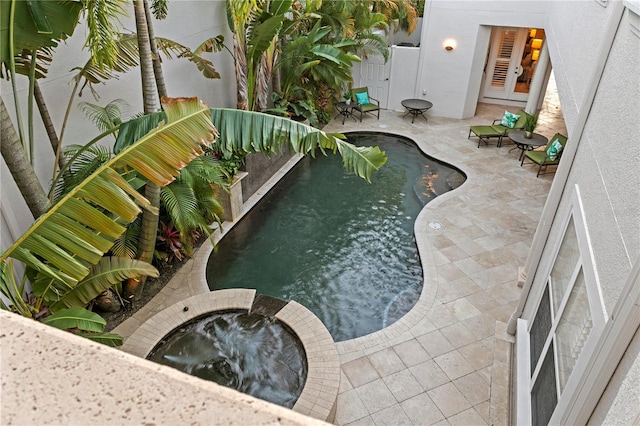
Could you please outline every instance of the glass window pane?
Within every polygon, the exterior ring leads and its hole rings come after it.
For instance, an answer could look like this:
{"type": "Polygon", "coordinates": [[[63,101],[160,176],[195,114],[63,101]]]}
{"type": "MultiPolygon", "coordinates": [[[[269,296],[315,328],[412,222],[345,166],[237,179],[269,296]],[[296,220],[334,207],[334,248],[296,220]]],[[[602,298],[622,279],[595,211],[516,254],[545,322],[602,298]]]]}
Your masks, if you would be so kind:
{"type": "Polygon", "coordinates": [[[587,291],[583,273],[581,269],[566,306],[562,313],[559,324],[556,330],[556,343],[558,346],[558,372],[560,387],[560,394],[563,391],[578,358],[590,333],[593,326],[589,304],[587,291]]]}
{"type": "Polygon", "coordinates": [[[550,310],[549,290],[548,285],[544,292],[530,331],[530,348],[531,370],[530,374],[533,375],[547,338],[551,329],[552,322],[550,310]]]}
{"type": "Polygon", "coordinates": [[[542,366],[532,390],[531,394],[532,426],[547,426],[557,404],[557,396],[553,349],[552,345],[547,352],[542,366]]]}
{"type": "Polygon", "coordinates": [[[553,300],[554,314],[557,312],[571,278],[572,274],[575,269],[580,257],[580,255],[573,217],[571,217],[557,257],[550,275],[553,300]]]}

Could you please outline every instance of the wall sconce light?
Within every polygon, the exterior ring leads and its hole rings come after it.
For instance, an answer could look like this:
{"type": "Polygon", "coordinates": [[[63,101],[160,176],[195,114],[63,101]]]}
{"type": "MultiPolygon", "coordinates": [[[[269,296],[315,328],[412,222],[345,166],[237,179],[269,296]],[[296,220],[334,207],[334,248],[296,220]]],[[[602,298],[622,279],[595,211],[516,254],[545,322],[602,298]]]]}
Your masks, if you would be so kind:
{"type": "Polygon", "coordinates": [[[535,37],[537,33],[537,29],[535,28],[531,28],[530,31],[529,35],[531,38],[535,38],[535,37]]]}
{"type": "Polygon", "coordinates": [[[536,61],[538,60],[540,51],[536,49],[537,50],[533,50],[531,59],[534,61],[536,61]]]}
{"type": "Polygon", "coordinates": [[[446,39],[443,43],[445,50],[449,51],[453,50],[456,46],[456,41],[453,39],[446,39]]]}
{"type": "Polygon", "coordinates": [[[541,39],[537,39],[537,38],[532,40],[532,44],[531,45],[532,49],[540,49],[542,45],[543,40],[541,39]]]}

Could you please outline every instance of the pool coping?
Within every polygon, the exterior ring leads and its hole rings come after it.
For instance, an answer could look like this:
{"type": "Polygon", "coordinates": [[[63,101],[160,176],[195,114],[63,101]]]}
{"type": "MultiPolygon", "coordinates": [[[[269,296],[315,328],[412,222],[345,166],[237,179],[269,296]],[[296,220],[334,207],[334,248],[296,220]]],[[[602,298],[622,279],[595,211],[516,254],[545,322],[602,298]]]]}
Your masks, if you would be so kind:
{"type": "MultiPolygon", "coordinates": [[[[294,301],[290,301],[279,311],[275,314],[275,318],[287,325],[301,341],[307,358],[307,377],[301,394],[292,409],[297,412],[320,420],[332,422],[335,416],[337,399],[340,383],[340,362],[334,342],[329,332],[321,321],[310,311],[302,305],[294,301]]],[[[123,344],[122,350],[138,357],[145,358],[163,337],[185,322],[211,312],[234,310],[238,309],[250,312],[257,292],[252,289],[225,289],[195,295],[174,304],[145,321],[123,344]]]]}

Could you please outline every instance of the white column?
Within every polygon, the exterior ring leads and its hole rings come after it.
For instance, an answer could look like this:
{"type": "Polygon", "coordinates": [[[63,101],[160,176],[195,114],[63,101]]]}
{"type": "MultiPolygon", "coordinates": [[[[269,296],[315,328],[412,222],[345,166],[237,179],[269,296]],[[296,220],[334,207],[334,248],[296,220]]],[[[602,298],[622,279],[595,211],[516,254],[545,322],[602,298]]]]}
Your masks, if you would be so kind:
{"type": "Polygon", "coordinates": [[[537,113],[537,108],[540,98],[543,94],[542,92],[545,87],[544,82],[550,63],[549,53],[546,41],[542,47],[537,63],[535,72],[530,86],[529,95],[525,109],[526,113],[533,114],[537,113]]]}

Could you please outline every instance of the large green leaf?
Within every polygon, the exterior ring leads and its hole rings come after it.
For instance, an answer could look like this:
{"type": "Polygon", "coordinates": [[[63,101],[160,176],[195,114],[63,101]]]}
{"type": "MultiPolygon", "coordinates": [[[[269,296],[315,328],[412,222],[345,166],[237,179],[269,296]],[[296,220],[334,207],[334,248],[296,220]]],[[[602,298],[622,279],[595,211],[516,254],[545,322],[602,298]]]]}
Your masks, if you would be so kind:
{"type": "Polygon", "coordinates": [[[24,50],[36,50],[46,47],[56,47],[59,41],[71,36],[78,22],[80,12],[83,6],[82,2],[77,0],[61,1],[54,0],[40,1],[8,1],[2,0],[0,4],[0,62],[7,62],[10,58],[10,40],[9,33],[11,14],[11,5],[15,5],[13,32],[13,48],[14,54],[18,54],[24,50]]]}
{"type": "Polygon", "coordinates": [[[220,134],[219,145],[222,152],[227,156],[234,152],[273,152],[285,148],[290,148],[298,153],[315,155],[316,150],[319,149],[324,153],[328,150],[341,153],[346,170],[356,174],[369,182],[373,173],[385,164],[386,158],[384,153],[377,147],[357,147],[343,140],[344,136],[340,134],[327,133],[320,130],[292,120],[260,113],[233,109],[211,108],[211,114],[212,120],[220,134]]]}
{"type": "Polygon", "coordinates": [[[75,307],[60,311],[45,318],[42,322],[46,324],[63,330],[76,328],[84,331],[103,332],[107,322],[99,315],[80,307],[75,307]]]}
{"type": "Polygon", "coordinates": [[[103,257],[98,264],[92,267],[89,274],[70,291],[64,294],[60,300],[49,307],[52,312],[56,312],[64,308],[79,307],[83,307],[107,289],[129,278],[138,278],[143,275],[147,276],[156,277],[160,276],[157,269],[150,264],[133,259],[118,257],[103,257]]]}
{"type": "MultiPolygon", "coordinates": [[[[217,144],[223,155],[230,157],[233,152],[263,152],[268,153],[290,148],[298,153],[315,155],[317,148],[324,153],[326,149],[341,154],[346,169],[369,182],[373,173],[385,164],[386,158],[383,151],[376,147],[357,147],[343,140],[345,136],[335,133],[327,133],[307,125],[284,118],[262,113],[234,109],[210,108],[212,121],[220,135],[217,144]]],[[[116,152],[132,144],[141,133],[163,119],[163,111],[129,121],[121,126],[115,148],[116,152]]]]}
{"type": "Polygon", "coordinates": [[[141,210],[139,206],[153,210],[147,200],[132,187],[116,170],[135,170],[157,186],[164,186],[173,181],[183,167],[194,158],[202,153],[202,146],[207,146],[213,142],[215,131],[207,107],[196,98],[167,99],[163,104],[167,121],[121,152],[66,195],[44,214],[8,249],[0,257],[0,261],[5,262],[10,257],[17,259],[44,275],[71,288],[89,274],[90,267],[110,248],[114,241],[125,229],[124,225],[133,221],[141,210]]]}
{"type": "Polygon", "coordinates": [[[79,307],[65,309],[51,315],[43,320],[44,323],[62,330],[73,330],[76,335],[87,338],[96,342],[112,347],[122,346],[123,342],[123,338],[116,334],[103,332],[107,322],[102,317],[95,313],[79,307]]]}
{"type": "Polygon", "coordinates": [[[5,299],[0,298],[0,308],[8,311],[16,312],[26,317],[33,317],[31,308],[24,300],[22,296],[22,289],[18,287],[13,268],[13,263],[11,260],[8,262],[4,262],[0,263],[0,292],[6,299],[7,303],[5,303],[5,299]]]}
{"type": "Polygon", "coordinates": [[[106,333],[104,332],[100,333],[80,332],[75,334],[79,335],[77,336],[83,337],[98,343],[111,347],[117,347],[122,346],[123,342],[122,336],[112,333],[106,333]]]}

